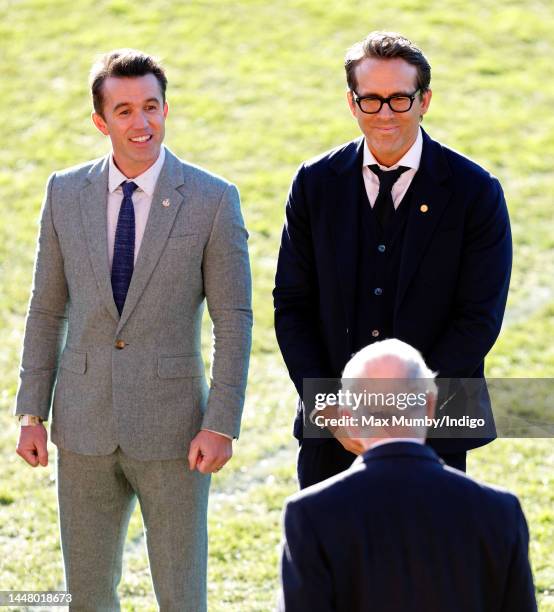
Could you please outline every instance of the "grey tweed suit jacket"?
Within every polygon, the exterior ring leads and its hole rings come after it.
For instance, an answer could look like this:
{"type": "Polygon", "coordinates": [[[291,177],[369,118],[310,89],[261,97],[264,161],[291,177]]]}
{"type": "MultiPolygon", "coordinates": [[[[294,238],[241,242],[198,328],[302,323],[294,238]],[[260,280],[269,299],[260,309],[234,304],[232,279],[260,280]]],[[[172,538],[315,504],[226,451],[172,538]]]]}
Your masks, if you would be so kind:
{"type": "Polygon", "coordinates": [[[246,231],[240,211],[239,195],[236,187],[202,169],[180,161],[168,149],[155,191],[145,231],[121,318],[113,301],[107,247],[107,211],[108,157],[51,175],[43,207],[31,299],[26,324],[16,414],[36,414],[47,420],[53,405],[51,436],[55,444],[73,452],[96,455],[112,453],[118,446],[132,457],[143,460],[175,459],[186,456],[191,439],[203,428],[238,437],[244,399],[251,342],[251,284],[246,231]],[[201,323],[205,297],[213,324],[215,341],[211,383],[208,389],[200,347],[201,323]]]}

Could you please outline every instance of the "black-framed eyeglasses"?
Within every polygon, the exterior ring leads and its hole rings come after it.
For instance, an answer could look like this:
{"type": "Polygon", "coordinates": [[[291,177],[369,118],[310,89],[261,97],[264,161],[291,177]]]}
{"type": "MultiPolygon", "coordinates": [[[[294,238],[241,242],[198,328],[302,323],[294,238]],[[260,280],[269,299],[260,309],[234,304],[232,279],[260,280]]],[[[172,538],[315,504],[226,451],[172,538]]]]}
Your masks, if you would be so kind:
{"type": "Polygon", "coordinates": [[[411,94],[401,95],[395,95],[385,98],[376,95],[358,96],[353,89],[352,92],[354,100],[362,112],[366,114],[378,114],[385,102],[393,112],[400,113],[409,112],[417,95],[420,91],[419,87],[416,91],[411,94]]]}

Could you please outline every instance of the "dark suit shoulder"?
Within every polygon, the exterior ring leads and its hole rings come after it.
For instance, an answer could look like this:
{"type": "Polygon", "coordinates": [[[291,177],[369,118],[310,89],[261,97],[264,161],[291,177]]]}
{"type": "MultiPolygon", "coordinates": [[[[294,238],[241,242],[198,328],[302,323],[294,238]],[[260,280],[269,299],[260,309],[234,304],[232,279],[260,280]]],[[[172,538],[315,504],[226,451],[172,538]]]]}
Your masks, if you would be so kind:
{"type": "Polygon", "coordinates": [[[445,465],[442,469],[445,478],[455,483],[460,487],[474,492],[475,494],[491,500],[496,503],[502,504],[507,507],[515,504],[519,505],[518,499],[513,493],[506,489],[499,486],[479,481],[474,479],[465,473],[445,465]]]}
{"type": "Polygon", "coordinates": [[[309,177],[319,180],[326,176],[330,169],[334,167],[339,168],[346,164],[350,163],[355,159],[363,138],[360,137],[356,139],[342,144],[307,160],[301,164],[298,172],[305,172],[309,177]]]}
{"type": "Polygon", "coordinates": [[[498,179],[485,168],[476,162],[460,152],[447,146],[442,143],[434,141],[439,146],[453,176],[465,181],[470,180],[485,184],[493,180],[498,179]]]}
{"type": "Polygon", "coordinates": [[[502,187],[496,177],[483,167],[459,152],[454,150],[439,142],[432,140],[423,130],[423,148],[421,166],[422,171],[429,176],[435,176],[440,182],[445,181],[454,197],[456,205],[452,210],[467,212],[470,215],[465,222],[467,227],[480,231],[479,228],[494,227],[503,227],[507,225],[507,214],[502,187]]]}
{"type": "Polygon", "coordinates": [[[308,507],[312,505],[319,506],[326,503],[331,503],[335,500],[338,500],[345,491],[355,489],[358,485],[359,476],[365,473],[365,465],[362,463],[351,466],[351,468],[297,492],[289,497],[286,501],[286,506],[292,506],[296,505],[301,506],[308,507]]]}
{"type": "Polygon", "coordinates": [[[301,507],[311,514],[310,510],[320,513],[328,509],[329,517],[338,512],[345,516],[345,506],[350,506],[354,513],[358,512],[356,500],[362,497],[369,502],[373,496],[386,504],[396,505],[399,501],[419,498],[426,490],[429,494],[429,503],[436,508],[442,504],[449,505],[449,500],[456,500],[456,504],[470,506],[477,511],[481,511],[491,520],[495,520],[502,524],[513,522],[514,512],[520,513],[520,504],[516,496],[507,490],[479,482],[464,473],[434,461],[416,461],[406,457],[392,459],[371,461],[357,465],[335,476],[301,491],[290,497],[287,503],[301,507]],[[387,492],[384,498],[377,492],[387,492]],[[439,497],[434,494],[438,490],[442,491],[439,497]]]}
{"type": "Polygon", "coordinates": [[[344,155],[348,156],[355,152],[360,142],[361,137],[357,138],[357,139],[346,142],[309,159],[301,165],[306,168],[312,168],[316,169],[319,167],[324,167],[336,159],[344,155]]]}

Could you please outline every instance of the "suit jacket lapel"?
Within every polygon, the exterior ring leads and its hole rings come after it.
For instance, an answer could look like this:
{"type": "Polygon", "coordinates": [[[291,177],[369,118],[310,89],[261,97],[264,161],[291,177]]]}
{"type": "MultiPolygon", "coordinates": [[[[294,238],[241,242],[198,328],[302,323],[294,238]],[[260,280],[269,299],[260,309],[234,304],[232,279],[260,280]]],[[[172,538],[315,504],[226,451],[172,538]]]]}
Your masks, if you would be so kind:
{"type": "Polygon", "coordinates": [[[121,329],[136,306],[151,276],[165,246],[166,241],[183,200],[182,196],[178,189],[184,183],[183,176],[182,163],[166,148],[166,158],[156,185],[146,226],[129,289],[119,323],[117,333],[121,329]]]}
{"type": "Polygon", "coordinates": [[[450,170],[446,161],[440,145],[429,138],[423,130],[423,150],[419,169],[413,180],[412,187],[412,198],[404,240],[400,268],[395,309],[395,314],[419,265],[434,231],[449,201],[452,192],[447,180],[450,175],[450,170]]]}
{"type": "Polygon", "coordinates": [[[100,295],[112,317],[117,321],[119,316],[113,297],[109,267],[107,237],[107,204],[108,182],[108,155],[91,167],[88,177],[88,181],[82,190],[80,196],[80,203],[81,215],[86,237],[87,245],[92,266],[99,290],[100,295]]]}
{"type": "Polygon", "coordinates": [[[363,152],[363,138],[359,138],[342,151],[331,163],[334,173],[330,178],[327,186],[330,209],[329,219],[330,223],[330,235],[336,238],[331,243],[334,250],[334,260],[338,266],[336,272],[338,276],[345,313],[347,327],[352,330],[355,314],[356,287],[358,264],[358,203],[361,195],[362,183],[361,169],[363,152]]]}

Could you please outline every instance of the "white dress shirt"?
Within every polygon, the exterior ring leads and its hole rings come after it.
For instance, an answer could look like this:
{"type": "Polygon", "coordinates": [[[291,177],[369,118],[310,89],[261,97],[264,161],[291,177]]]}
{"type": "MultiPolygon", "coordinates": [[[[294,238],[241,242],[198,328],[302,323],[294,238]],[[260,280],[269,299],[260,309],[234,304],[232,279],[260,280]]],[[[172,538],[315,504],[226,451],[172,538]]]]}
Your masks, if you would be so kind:
{"type": "Polygon", "coordinates": [[[367,146],[367,142],[364,141],[363,163],[362,170],[363,178],[367,194],[371,207],[374,206],[379,190],[379,177],[367,167],[376,163],[382,171],[392,170],[402,166],[411,168],[403,173],[402,173],[392,188],[391,193],[395,209],[397,209],[408,189],[420,165],[423,141],[421,129],[419,127],[417,136],[414,143],[401,159],[397,163],[390,167],[383,166],[377,162],[367,146]]]}
{"type": "Polygon", "coordinates": [[[116,166],[112,154],[109,159],[108,195],[107,202],[107,239],[110,270],[112,265],[115,237],[118,218],[123,198],[122,182],[133,181],[138,187],[132,195],[135,217],[135,236],[134,263],[136,263],[151,206],[154,190],[165,159],[165,149],[162,145],[158,158],[155,163],[143,173],[135,178],[129,179],[116,166]]]}

